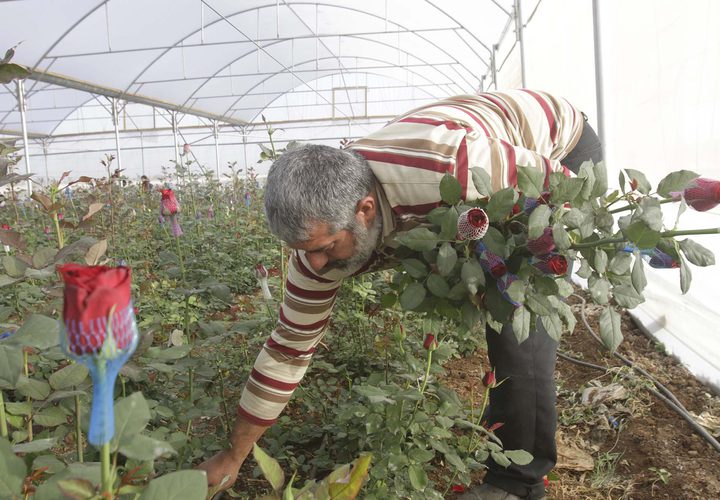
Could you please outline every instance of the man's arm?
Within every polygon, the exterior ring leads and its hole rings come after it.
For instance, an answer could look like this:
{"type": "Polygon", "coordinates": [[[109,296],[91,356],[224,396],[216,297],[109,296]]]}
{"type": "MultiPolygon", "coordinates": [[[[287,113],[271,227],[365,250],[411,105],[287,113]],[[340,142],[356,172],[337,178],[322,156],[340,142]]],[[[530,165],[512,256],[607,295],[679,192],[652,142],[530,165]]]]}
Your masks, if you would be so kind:
{"type": "Polygon", "coordinates": [[[207,472],[209,486],[220,484],[225,476],[231,477],[223,486],[228,488],[234,483],[239,469],[252,449],[254,444],[275,421],[284,408],[306,372],[316,348],[323,336],[342,278],[335,273],[332,279],[315,274],[305,260],[303,251],[294,251],[289,260],[285,299],[280,308],[278,325],[265,343],[257,358],[240,400],[237,419],[230,437],[230,448],[219,453],[198,467],[207,472]]]}

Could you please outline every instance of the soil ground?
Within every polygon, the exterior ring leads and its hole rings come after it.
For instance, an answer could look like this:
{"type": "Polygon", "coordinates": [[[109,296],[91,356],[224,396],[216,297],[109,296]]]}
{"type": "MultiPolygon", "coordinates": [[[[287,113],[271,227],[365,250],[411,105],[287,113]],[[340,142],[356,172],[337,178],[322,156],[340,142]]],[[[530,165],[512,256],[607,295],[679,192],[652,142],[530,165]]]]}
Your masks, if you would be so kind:
{"type": "MultiPolygon", "coordinates": [[[[711,447],[684,419],[648,391],[649,383],[602,348],[590,334],[581,319],[582,300],[570,297],[578,322],[574,332],[563,337],[559,351],[578,359],[605,367],[617,367],[607,372],[584,366],[559,358],[556,371],[559,423],[557,436],[559,452],[559,463],[550,475],[547,498],[562,500],[595,499],[720,499],[720,452],[711,447]],[[605,401],[587,405],[580,402],[584,389],[609,386],[611,390],[605,401]]],[[[625,311],[622,316],[623,341],[617,352],[643,368],[671,391],[689,411],[697,415],[704,414],[705,421],[715,422],[715,437],[720,439],[720,398],[695,378],[675,359],[663,353],[663,348],[645,335],[625,311]]],[[[480,349],[471,356],[449,362],[445,383],[469,400],[472,385],[477,384],[488,367],[486,352],[480,349]]],[[[588,322],[595,332],[599,332],[598,311],[588,304],[586,311],[588,322]]]]}

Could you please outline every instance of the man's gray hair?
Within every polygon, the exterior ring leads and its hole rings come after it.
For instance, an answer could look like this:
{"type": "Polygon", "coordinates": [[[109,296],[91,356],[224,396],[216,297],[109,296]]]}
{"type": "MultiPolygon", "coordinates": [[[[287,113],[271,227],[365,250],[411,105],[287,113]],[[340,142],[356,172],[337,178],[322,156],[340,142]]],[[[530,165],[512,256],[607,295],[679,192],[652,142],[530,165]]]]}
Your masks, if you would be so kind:
{"type": "Polygon", "coordinates": [[[270,168],[265,189],[265,211],[271,231],[281,239],[291,244],[307,241],[313,224],[328,223],[331,233],[350,227],[355,220],[356,206],[359,201],[370,193],[376,179],[365,159],[351,152],[322,145],[309,144],[284,153],[270,168]]]}

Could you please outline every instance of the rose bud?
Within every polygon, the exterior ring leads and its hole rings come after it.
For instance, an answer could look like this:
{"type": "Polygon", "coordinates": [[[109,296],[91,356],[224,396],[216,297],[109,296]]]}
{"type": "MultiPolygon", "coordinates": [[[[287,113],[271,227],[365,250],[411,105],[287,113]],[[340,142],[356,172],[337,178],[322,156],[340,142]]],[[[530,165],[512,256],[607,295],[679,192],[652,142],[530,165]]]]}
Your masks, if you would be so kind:
{"type": "Polygon", "coordinates": [[[543,231],[543,235],[536,239],[528,241],[527,246],[528,249],[532,254],[537,256],[542,255],[546,255],[556,248],[553,237],[552,228],[547,226],[543,231]]]}
{"type": "Polygon", "coordinates": [[[516,215],[521,212],[521,210],[520,206],[516,203],[515,203],[512,208],[512,215],[516,215]]]}
{"type": "Polygon", "coordinates": [[[10,226],[7,224],[2,224],[2,229],[5,230],[11,230],[11,226],[10,226]]]}
{"type": "Polygon", "coordinates": [[[492,266],[489,271],[491,275],[495,278],[500,278],[507,273],[507,268],[504,262],[501,261],[492,266]]]}
{"type": "Polygon", "coordinates": [[[550,482],[547,476],[544,476],[543,479],[543,484],[545,488],[549,487],[550,483],[550,482]]]}
{"type": "Polygon", "coordinates": [[[172,189],[161,189],[161,199],[160,214],[164,216],[169,216],[177,214],[179,212],[180,208],[172,189]]]}
{"type": "Polygon", "coordinates": [[[484,376],[482,380],[483,385],[486,387],[491,388],[495,387],[496,381],[495,374],[494,370],[490,371],[487,371],[484,376]]]}
{"type": "Polygon", "coordinates": [[[462,485],[458,484],[451,486],[451,491],[457,493],[464,493],[465,491],[465,487],[462,485]]]}
{"type": "Polygon", "coordinates": [[[432,334],[428,333],[425,338],[423,344],[424,349],[431,351],[432,351],[436,350],[438,346],[438,342],[435,340],[435,336],[432,334]]]}
{"type": "Polygon", "coordinates": [[[457,229],[459,238],[465,240],[480,240],[486,233],[489,226],[489,221],[486,212],[479,208],[472,208],[460,214],[458,221],[458,229],[457,229]]]}
{"type": "Polygon", "coordinates": [[[113,406],[113,388],[120,369],[137,347],[138,333],[130,292],[131,270],[127,267],[85,266],[72,263],[59,266],[58,270],[64,282],[63,330],[60,337],[62,347],[66,354],[87,366],[93,381],[93,392],[88,439],[91,444],[99,446],[110,441],[115,433],[113,406]]]}
{"type": "Polygon", "coordinates": [[[662,269],[679,268],[679,263],[675,260],[668,254],[664,252],[657,248],[653,248],[650,252],[647,253],[643,252],[643,257],[648,258],[649,256],[648,262],[651,267],[658,269],[662,269]]]}
{"type": "Polygon", "coordinates": [[[531,257],[528,262],[545,274],[563,275],[567,273],[568,265],[567,261],[565,257],[555,253],[537,257],[531,257]]]}
{"type": "MultiPolygon", "coordinates": [[[[711,209],[720,204],[720,181],[702,178],[695,178],[687,185],[682,193],[688,205],[698,211],[706,211],[711,209]]],[[[671,193],[676,199],[680,193],[671,193]]]]}
{"type": "Polygon", "coordinates": [[[191,146],[187,143],[186,142],[183,146],[183,156],[189,154],[191,150],[191,146]]]}

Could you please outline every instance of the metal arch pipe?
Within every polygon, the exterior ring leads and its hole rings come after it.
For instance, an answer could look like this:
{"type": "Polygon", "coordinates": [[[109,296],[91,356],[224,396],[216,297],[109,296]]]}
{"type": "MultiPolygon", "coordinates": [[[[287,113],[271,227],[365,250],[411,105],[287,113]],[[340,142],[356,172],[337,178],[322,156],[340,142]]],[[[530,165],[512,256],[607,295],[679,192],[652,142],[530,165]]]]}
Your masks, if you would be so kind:
{"type": "MultiPolygon", "coordinates": [[[[196,30],[184,37],[161,53],[143,69],[132,81],[125,91],[127,92],[133,85],[137,84],[137,80],[153,65],[172,49],[177,47],[184,40],[196,34],[200,30],[196,30]]],[[[317,2],[295,2],[294,5],[322,5],[352,11],[367,15],[382,20],[382,17],[363,10],[350,7],[317,2]]],[[[462,66],[471,74],[473,73],[468,69],[464,67],[461,63],[444,49],[437,44],[429,40],[425,37],[415,34],[417,36],[433,46],[462,66]]],[[[275,4],[268,4],[257,6],[250,9],[246,9],[235,12],[225,17],[231,17],[253,11],[268,7],[271,7],[275,4]]],[[[392,23],[403,29],[408,33],[414,33],[395,21],[392,23]]],[[[208,24],[206,27],[211,26],[216,23],[224,21],[222,19],[218,19],[208,24]]]]}
{"type": "Polygon", "coordinates": [[[604,95],[602,69],[601,31],[600,21],[599,2],[594,0],[592,2],[593,26],[593,34],[594,48],[596,96],[598,135],[602,144],[606,139],[604,125],[604,95]]]}
{"type": "MultiPolygon", "coordinates": [[[[26,103],[24,97],[24,84],[23,80],[16,80],[17,96],[18,104],[20,113],[22,133],[24,154],[25,173],[30,175],[30,160],[26,119],[26,103]]],[[[32,194],[32,184],[29,178],[27,180],[28,197],[32,194]]]]}
{"type": "Polygon", "coordinates": [[[519,44],[521,71],[521,84],[524,89],[526,86],[526,72],[525,57],[523,33],[523,29],[521,5],[521,0],[514,0],[513,16],[515,20],[516,28],[516,40],[519,44]]]}

